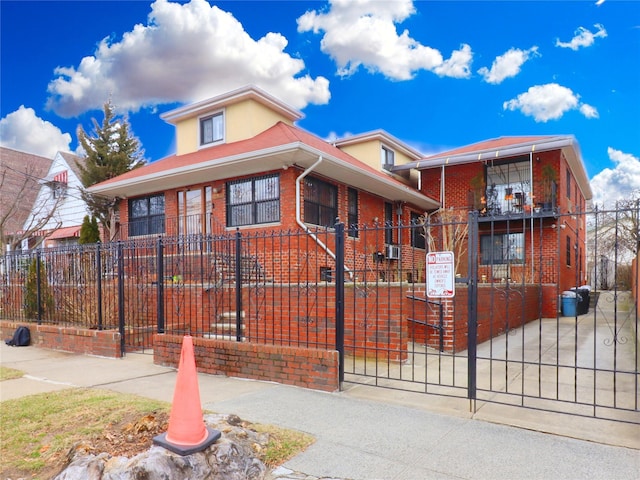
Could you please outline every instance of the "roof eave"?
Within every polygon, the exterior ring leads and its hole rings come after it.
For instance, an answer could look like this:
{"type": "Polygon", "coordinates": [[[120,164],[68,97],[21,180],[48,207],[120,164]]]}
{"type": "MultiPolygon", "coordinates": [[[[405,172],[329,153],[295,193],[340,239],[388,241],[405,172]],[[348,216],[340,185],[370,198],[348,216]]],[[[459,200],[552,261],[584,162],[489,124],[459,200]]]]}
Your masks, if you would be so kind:
{"type": "Polygon", "coordinates": [[[228,93],[194,103],[189,104],[161,114],[160,118],[173,125],[184,119],[195,117],[213,109],[220,109],[232,104],[247,99],[253,99],[279,113],[292,122],[302,119],[304,116],[301,112],[254,86],[246,86],[228,93]]]}
{"type": "Polygon", "coordinates": [[[344,175],[350,175],[354,187],[396,201],[404,201],[428,210],[438,208],[439,203],[415,190],[382,173],[377,174],[362,169],[328,153],[301,142],[294,142],[287,144],[211,160],[194,165],[186,171],[184,166],[151,174],[89,187],[89,192],[108,196],[124,198],[142,195],[201,182],[204,177],[210,180],[230,178],[230,167],[242,167],[242,174],[248,174],[288,167],[295,165],[307,168],[320,156],[332,166],[329,170],[317,169],[318,173],[344,182],[344,175]],[[256,171],[246,171],[247,161],[256,165],[256,171]],[[263,159],[261,162],[254,162],[258,158],[263,159]],[[272,159],[269,163],[264,159],[272,159]],[[219,175],[211,174],[219,171],[219,175]]]}
{"type": "Polygon", "coordinates": [[[541,141],[533,141],[497,149],[488,149],[448,156],[444,155],[435,156],[392,168],[393,173],[412,169],[423,170],[432,168],[478,162],[484,162],[538,152],[554,150],[562,150],[576,178],[586,200],[590,200],[593,196],[578,144],[574,136],[554,136],[541,141]]]}

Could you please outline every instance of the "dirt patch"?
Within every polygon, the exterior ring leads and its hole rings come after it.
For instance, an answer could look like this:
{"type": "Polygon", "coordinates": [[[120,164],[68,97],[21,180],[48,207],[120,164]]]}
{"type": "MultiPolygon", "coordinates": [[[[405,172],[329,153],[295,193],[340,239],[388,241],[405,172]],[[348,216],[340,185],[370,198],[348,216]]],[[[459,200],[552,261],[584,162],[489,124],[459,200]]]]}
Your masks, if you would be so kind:
{"type": "Polygon", "coordinates": [[[97,454],[105,452],[112,456],[123,456],[129,458],[133,457],[149,449],[153,443],[153,437],[167,431],[169,414],[165,412],[154,412],[141,417],[133,412],[129,414],[116,424],[107,424],[100,435],[88,439],[75,445],[70,452],[65,452],[52,456],[37,476],[33,476],[29,471],[23,471],[16,469],[7,470],[2,472],[2,480],[31,479],[51,479],[59,473],[66,467],[69,458],[76,452],[81,451],[88,454],[97,454]]]}

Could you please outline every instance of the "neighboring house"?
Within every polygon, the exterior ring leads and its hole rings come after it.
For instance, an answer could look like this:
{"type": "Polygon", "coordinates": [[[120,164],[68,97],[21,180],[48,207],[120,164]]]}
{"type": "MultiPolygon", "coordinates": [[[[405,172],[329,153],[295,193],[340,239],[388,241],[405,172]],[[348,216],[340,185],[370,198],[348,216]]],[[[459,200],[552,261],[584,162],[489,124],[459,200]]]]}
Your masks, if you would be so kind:
{"type": "Polygon", "coordinates": [[[32,218],[32,209],[40,189],[39,180],[46,176],[52,164],[52,159],[4,147],[0,147],[0,241],[3,251],[10,250],[20,246],[23,237],[28,237],[32,231],[38,230],[39,226],[37,222],[30,223],[26,220],[32,218]]]}
{"type": "Polygon", "coordinates": [[[77,244],[80,230],[84,217],[90,213],[81,195],[82,185],[78,168],[76,162],[82,161],[82,157],[66,152],[58,152],[51,162],[47,173],[39,181],[39,190],[31,211],[24,224],[25,230],[28,225],[38,223],[39,227],[28,240],[28,247],[25,242],[24,248],[45,247],[52,247],[77,244]]]}
{"type": "Polygon", "coordinates": [[[572,136],[537,136],[533,137],[503,137],[474,144],[425,158],[415,162],[393,168],[394,173],[416,168],[421,174],[422,193],[438,200],[444,208],[467,211],[475,210],[479,211],[479,279],[484,282],[512,280],[546,284],[545,304],[554,305],[558,292],[587,283],[586,215],[579,215],[585,212],[592,193],[577,141],[572,136]]]}
{"type": "MultiPolygon", "coordinates": [[[[408,172],[392,173],[391,167],[418,161],[420,154],[385,132],[379,131],[330,143],[295,126],[302,114],[256,87],[246,87],[227,94],[167,112],[161,118],[175,126],[177,153],[91,187],[90,192],[119,198],[120,239],[157,235],[191,235],[231,233],[237,229],[263,231],[309,230],[318,227],[333,227],[338,218],[347,225],[348,235],[358,236],[358,225],[409,225],[412,220],[437,207],[439,203],[417,190],[418,175],[408,172]]],[[[398,252],[388,249],[402,243],[406,249],[417,248],[424,257],[424,245],[411,245],[413,239],[390,234],[376,243],[386,245],[389,260],[398,261],[398,252]]],[[[362,252],[372,246],[359,245],[362,252]]]]}

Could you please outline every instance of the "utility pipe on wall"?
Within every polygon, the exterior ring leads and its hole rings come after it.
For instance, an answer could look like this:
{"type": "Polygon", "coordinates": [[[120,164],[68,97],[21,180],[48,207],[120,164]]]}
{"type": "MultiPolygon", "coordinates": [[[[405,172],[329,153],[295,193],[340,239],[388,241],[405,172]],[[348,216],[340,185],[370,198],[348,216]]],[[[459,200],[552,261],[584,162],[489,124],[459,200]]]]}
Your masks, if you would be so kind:
{"type": "MultiPolygon", "coordinates": [[[[320,155],[317,161],[296,178],[296,223],[320,246],[331,258],[336,259],[335,253],[330,250],[327,245],[322,242],[307,226],[301,219],[301,181],[319,165],[323,161],[323,157],[320,155]]],[[[353,272],[345,266],[344,271],[348,273],[351,279],[353,279],[353,272]]]]}

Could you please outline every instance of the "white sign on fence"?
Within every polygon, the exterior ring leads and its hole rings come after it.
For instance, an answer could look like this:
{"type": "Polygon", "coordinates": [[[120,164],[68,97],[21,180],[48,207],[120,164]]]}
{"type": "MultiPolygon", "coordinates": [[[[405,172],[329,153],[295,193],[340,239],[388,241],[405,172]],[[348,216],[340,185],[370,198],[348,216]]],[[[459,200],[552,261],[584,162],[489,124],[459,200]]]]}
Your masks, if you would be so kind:
{"type": "Polygon", "coordinates": [[[427,253],[426,260],[426,293],[428,298],[452,298],[455,294],[454,253],[449,251],[433,252],[427,253]]]}

